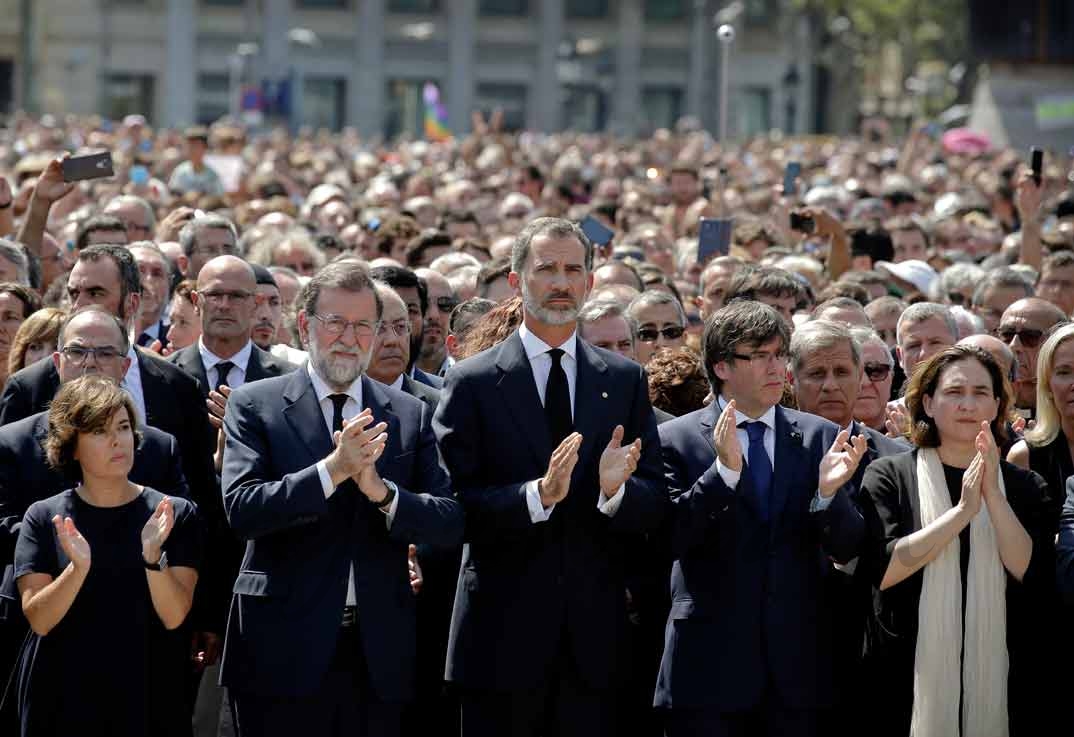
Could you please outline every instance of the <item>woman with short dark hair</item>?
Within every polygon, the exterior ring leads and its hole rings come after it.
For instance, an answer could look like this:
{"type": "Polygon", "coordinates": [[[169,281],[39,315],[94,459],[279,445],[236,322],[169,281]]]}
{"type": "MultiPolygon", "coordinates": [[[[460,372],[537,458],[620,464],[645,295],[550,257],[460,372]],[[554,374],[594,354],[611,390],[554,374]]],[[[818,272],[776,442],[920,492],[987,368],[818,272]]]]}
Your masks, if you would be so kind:
{"type": "Polygon", "coordinates": [[[46,450],[49,463],[78,481],[72,489],[29,506],[21,526],[15,553],[15,575],[24,614],[32,629],[19,658],[18,707],[23,737],[77,734],[104,735],[190,735],[190,723],[185,701],[184,678],[188,652],[174,630],[183,623],[191,607],[202,546],[202,532],[194,504],[185,499],[168,497],[128,481],[139,436],[132,399],[110,379],[92,374],[64,384],[50,406],[46,450]]]}
{"type": "Polygon", "coordinates": [[[1037,474],[1017,468],[999,458],[1011,396],[1010,385],[993,356],[976,347],[953,346],[931,357],[915,371],[906,395],[915,452],[873,460],[864,474],[860,498],[869,536],[861,560],[878,591],[866,636],[866,684],[876,699],[874,712],[885,716],[874,725],[877,734],[998,735],[1023,733],[1014,725],[1033,716],[1032,685],[1041,672],[1034,662],[1043,643],[1034,640],[1032,618],[1038,593],[1054,586],[1054,553],[1044,496],[1045,482],[1037,474]],[[961,696],[951,690],[961,684],[961,696]]]}

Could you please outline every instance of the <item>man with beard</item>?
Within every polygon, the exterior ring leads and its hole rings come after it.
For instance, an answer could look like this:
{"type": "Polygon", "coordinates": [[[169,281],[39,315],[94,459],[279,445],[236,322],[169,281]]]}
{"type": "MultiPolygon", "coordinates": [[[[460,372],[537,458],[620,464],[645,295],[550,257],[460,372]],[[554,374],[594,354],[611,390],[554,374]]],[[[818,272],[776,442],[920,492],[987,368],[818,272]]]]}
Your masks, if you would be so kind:
{"type": "Polygon", "coordinates": [[[245,557],[235,584],[221,676],[233,698],[240,737],[267,735],[398,735],[403,704],[413,698],[415,675],[415,598],[411,595],[407,561],[408,543],[449,547],[460,542],[464,519],[439,460],[428,411],[421,401],[364,377],[383,310],[365,263],[343,260],[322,268],[304,288],[298,300],[298,328],[311,357],[303,370],[242,386],[231,395],[225,419],[226,446],[222,478],[225,507],[232,529],[247,542],[245,557]]]}
{"type": "Polygon", "coordinates": [[[645,372],[637,363],[587,344],[576,335],[576,319],[592,283],[593,245],[575,224],[548,216],[532,221],[521,231],[513,247],[510,282],[523,298],[523,325],[506,340],[450,369],[434,421],[441,452],[466,515],[468,544],[458,583],[446,675],[462,689],[462,735],[615,734],[623,713],[630,663],[629,628],[626,610],[626,549],[634,535],[658,528],[667,508],[655,421],[650,408],[645,372]]]}
{"type": "Polygon", "coordinates": [[[421,349],[417,366],[427,373],[441,377],[454,362],[447,354],[445,339],[449,332],[449,322],[451,313],[459,301],[457,296],[446,278],[438,272],[425,268],[420,268],[415,272],[420,279],[425,282],[427,290],[427,305],[424,316],[424,326],[421,349]]]}
{"type": "Polygon", "coordinates": [[[410,323],[410,363],[407,368],[407,374],[416,381],[438,389],[444,384],[440,377],[423,371],[416,363],[422,350],[425,318],[428,307],[428,291],[426,282],[409,269],[397,266],[381,266],[371,270],[371,277],[376,281],[390,286],[406,302],[408,318],[410,323]]]}
{"type": "Polygon", "coordinates": [[[307,358],[306,352],[292,347],[286,343],[277,342],[278,336],[286,332],[282,330],[284,320],[284,302],[274,274],[267,268],[258,264],[249,264],[254,271],[256,283],[255,309],[251,337],[255,345],[274,356],[297,366],[304,362],[307,358]]]}

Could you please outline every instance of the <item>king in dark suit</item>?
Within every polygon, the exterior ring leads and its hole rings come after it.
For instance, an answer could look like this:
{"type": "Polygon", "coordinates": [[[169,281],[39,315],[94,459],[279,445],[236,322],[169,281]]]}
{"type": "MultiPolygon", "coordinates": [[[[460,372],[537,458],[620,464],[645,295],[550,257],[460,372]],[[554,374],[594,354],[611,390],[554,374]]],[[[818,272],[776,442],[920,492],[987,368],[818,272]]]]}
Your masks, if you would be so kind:
{"type": "Polygon", "coordinates": [[[844,563],[858,554],[864,524],[847,487],[867,446],[862,436],[849,443],[849,433],[827,420],[778,406],[785,380],[788,329],[777,311],[759,302],[739,301],[710,316],[703,338],[704,362],[716,399],[707,407],[660,426],[666,477],[674,504],[672,602],[655,699],[656,706],[668,709],[668,735],[816,735],[821,712],[832,705],[832,647],[825,579],[829,556],[844,563]]]}
{"type": "Polygon", "coordinates": [[[231,527],[246,543],[246,552],[235,584],[220,680],[231,690],[241,737],[264,735],[398,735],[402,706],[413,697],[415,676],[415,603],[408,576],[407,551],[409,542],[449,547],[461,540],[464,517],[439,462],[428,412],[420,400],[382,386],[363,376],[380,316],[380,305],[364,264],[344,261],[329,265],[316,274],[300,296],[299,327],[310,353],[310,363],[292,374],[248,384],[234,391],[227,402],[223,475],[225,506],[231,527]]]}
{"type": "Polygon", "coordinates": [[[630,659],[626,601],[625,547],[634,534],[658,527],[668,507],[660,472],[656,427],[648,400],[646,375],[638,364],[585,343],[576,336],[575,319],[592,281],[593,246],[577,226],[556,218],[538,218],[524,228],[513,248],[511,284],[523,294],[524,325],[503,343],[457,364],[448,373],[434,425],[457,495],[466,509],[468,546],[459,579],[448,654],[447,677],[462,689],[462,735],[616,734],[630,659]]]}

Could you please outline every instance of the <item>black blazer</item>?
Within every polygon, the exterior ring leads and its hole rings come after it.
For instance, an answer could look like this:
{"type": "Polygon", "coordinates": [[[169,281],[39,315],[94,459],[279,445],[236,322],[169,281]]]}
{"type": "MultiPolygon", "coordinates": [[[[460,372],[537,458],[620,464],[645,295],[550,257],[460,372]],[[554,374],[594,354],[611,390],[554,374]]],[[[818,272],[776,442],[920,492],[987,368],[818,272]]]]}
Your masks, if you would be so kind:
{"type": "Polygon", "coordinates": [[[433,387],[418,381],[403,373],[403,383],[401,389],[403,392],[419,399],[426,404],[429,410],[430,417],[434,414],[439,402],[441,393],[439,389],[433,387]]]}
{"type": "Polygon", "coordinates": [[[831,637],[825,579],[830,557],[844,562],[857,554],[865,527],[846,486],[836,494],[827,510],[810,511],[817,493],[820,462],[840,430],[826,419],[776,406],[775,451],[770,523],[761,520],[746,467],[734,491],[728,488],[717,470],[712,434],[720,409],[715,401],[707,407],[659,426],[667,484],[674,504],[672,543],[675,556],[671,577],[672,602],[655,699],[656,706],[736,712],[758,707],[771,687],[782,705],[800,710],[828,706],[832,698],[831,637]]]}
{"type": "Polygon", "coordinates": [[[444,379],[434,374],[427,373],[414,365],[412,379],[422,384],[438,390],[442,389],[444,384],[444,379]]]}
{"type": "MultiPolygon", "coordinates": [[[[244,384],[285,374],[295,370],[297,366],[274,356],[253,343],[245,374],[244,384]]],[[[180,368],[197,381],[203,397],[207,399],[210,389],[215,391],[216,387],[210,387],[206,372],[199,349],[199,344],[196,342],[169,356],[167,360],[180,368]]]]}
{"type": "Polygon", "coordinates": [[[415,599],[410,588],[407,561],[408,543],[426,543],[447,547],[460,542],[463,526],[462,507],[452,498],[449,480],[439,464],[428,412],[420,400],[362,378],[363,405],[371,409],[376,422],[387,421],[388,445],[376,465],[381,475],[399,486],[398,506],[390,531],[384,515],[348,479],[327,500],[315,465],[331,453],[332,441],[306,369],[283,376],[245,384],[230,395],[224,425],[226,441],[222,479],[229,523],[247,545],[241,571],[235,580],[221,673],[221,684],[262,694],[305,695],[317,691],[331,662],[339,634],[350,566],[354,564],[362,643],[372,686],[381,700],[404,701],[412,698],[415,678],[415,599]]]}
{"type": "Polygon", "coordinates": [[[517,332],[500,344],[455,365],[448,371],[434,426],[456,493],[465,508],[467,548],[458,585],[448,653],[447,677],[472,689],[526,689],[541,681],[554,658],[567,646],[584,680],[600,690],[627,679],[630,661],[626,607],[626,546],[637,533],[657,528],[665,514],[667,501],[659,466],[659,442],[648,396],[646,374],[638,364],[578,340],[574,428],[584,437],[567,498],[555,506],[549,521],[533,524],[526,502],[525,484],[544,476],[552,450],[545,414],[522,342],[517,332]],[[617,513],[611,518],[599,512],[598,461],[617,423],[625,426],[624,444],[642,438],[642,455],[617,513]]]}

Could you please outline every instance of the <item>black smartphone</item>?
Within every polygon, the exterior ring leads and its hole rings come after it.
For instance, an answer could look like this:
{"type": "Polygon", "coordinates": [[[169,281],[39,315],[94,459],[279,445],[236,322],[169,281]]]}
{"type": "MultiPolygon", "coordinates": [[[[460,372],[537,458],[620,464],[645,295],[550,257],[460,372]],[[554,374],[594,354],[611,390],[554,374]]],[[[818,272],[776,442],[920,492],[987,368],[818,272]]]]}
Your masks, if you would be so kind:
{"type": "Polygon", "coordinates": [[[797,211],[790,212],[790,226],[792,230],[808,234],[813,233],[815,229],[815,223],[812,218],[797,211]]]}
{"type": "Polygon", "coordinates": [[[608,228],[593,216],[588,214],[579,225],[583,232],[595,246],[603,248],[609,244],[614,236],[613,231],[608,228]]]}
{"type": "Polygon", "coordinates": [[[113,162],[111,152],[105,152],[75,157],[70,157],[62,161],[61,165],[64,182],[72,182],[99,178],[110,177],[114,175],[113,162]]]}
{"type": "Polygon", "coordinates": [[[797,195],[797,180],[801,173],[801,164],[797,161],[791,161],[786,164],[783,180],[783,193],[784,197],[797,195]]]}
{"type": "Polygon", "coordinates": [[[700,221],[698,249],[698,264],[702,265],[707,264],[714,257],[728,255],[733,231],[733,219],[702,218],[700,221]]]}
{"type": "Polygon", "coordinates": [[[1030,148],[1032,176],[1038,188],[1042,183],[1043,161],[1043,150],[1037,147],[1030,148]]]}

